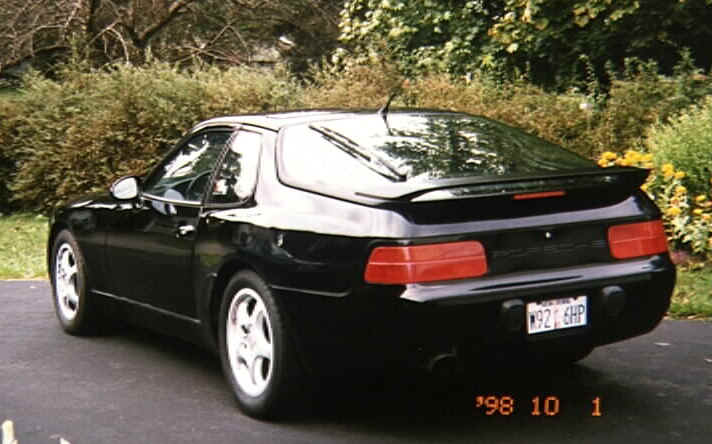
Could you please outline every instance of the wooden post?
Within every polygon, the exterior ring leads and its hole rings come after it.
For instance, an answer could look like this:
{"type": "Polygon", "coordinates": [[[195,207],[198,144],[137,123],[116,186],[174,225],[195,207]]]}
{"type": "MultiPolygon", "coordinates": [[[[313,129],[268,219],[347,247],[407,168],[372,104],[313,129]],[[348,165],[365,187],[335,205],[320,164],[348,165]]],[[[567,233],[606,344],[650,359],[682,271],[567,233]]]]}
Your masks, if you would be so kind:
{"type": "Polygon", "coordinates": [[[5,420],[2,424],[2,444],[19,444],[15,438],[14,433],[14,427],[13,422],[9,420],[5,420]]]}

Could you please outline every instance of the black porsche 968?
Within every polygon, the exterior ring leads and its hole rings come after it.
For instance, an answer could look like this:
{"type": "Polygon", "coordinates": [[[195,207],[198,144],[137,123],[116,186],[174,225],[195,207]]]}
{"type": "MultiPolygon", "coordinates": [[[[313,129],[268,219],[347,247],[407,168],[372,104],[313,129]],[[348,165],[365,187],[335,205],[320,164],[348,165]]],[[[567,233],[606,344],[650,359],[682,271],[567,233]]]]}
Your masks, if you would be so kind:
{"type": "Polygon", "coordinates": [[[218,352],[227,379],[244,413],[265,418],[284,410],[305,385],[306,375],[338,368],[378,368],[381,364],[436,366],[443,360],[456,359],[474,366],[487,350],[531,353],[545,362],[564,364],[582,359],[595,347],[643,334],[656,327],[668,308],[675,278],[658,207],[639,189],[649,172],[634,168],[599,168],[595,163],[558,146],[496,121],[461,113],[415,109],[383,112],[318,110],[216,118],[199,124],[145,177],[121,177],[106,195],[88,196],[57,209],[51,220],[48,260],[56,312],[62,327],[70,334],[85,334],[112,317],[136,323],[204,345],[218,352]]]}

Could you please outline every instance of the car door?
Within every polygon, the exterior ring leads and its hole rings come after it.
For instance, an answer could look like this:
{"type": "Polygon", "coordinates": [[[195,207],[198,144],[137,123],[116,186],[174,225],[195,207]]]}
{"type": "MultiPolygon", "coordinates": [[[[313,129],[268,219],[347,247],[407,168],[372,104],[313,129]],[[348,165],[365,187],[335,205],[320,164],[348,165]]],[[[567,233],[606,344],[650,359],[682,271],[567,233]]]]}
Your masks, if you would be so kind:
{"type": "Polygon", "coordinates": [[[202,204],[214,171],[233,133],[232,129],[203,130],[188,139],[162,161],[142,186],[140,195],[132,209],[123,213],[117,220],[116,226],[110,230],[107,241],[107,260],[112,289],[117,296],[145,304],[151,307],[192,318],[196,316],[192,267],[194,245],[202,204]]]}

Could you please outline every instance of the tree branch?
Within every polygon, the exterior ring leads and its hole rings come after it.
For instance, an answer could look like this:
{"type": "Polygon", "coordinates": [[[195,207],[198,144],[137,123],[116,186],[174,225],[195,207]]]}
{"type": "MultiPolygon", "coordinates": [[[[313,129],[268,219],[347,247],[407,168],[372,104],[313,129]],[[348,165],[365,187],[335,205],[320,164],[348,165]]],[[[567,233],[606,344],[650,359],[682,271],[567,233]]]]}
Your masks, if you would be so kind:
{"type": "Polygon", "coordinates": [[[139,40],[134,40],[137,47],[143,49],[147,46],[151,39],[167,25],[177,16],[181,13],[182,9],[191,3],[192,3],[196,0],[180,0],[171,4],[166,15],[163,18],[149,26],[139,34],[137,36],[139,40]]]}

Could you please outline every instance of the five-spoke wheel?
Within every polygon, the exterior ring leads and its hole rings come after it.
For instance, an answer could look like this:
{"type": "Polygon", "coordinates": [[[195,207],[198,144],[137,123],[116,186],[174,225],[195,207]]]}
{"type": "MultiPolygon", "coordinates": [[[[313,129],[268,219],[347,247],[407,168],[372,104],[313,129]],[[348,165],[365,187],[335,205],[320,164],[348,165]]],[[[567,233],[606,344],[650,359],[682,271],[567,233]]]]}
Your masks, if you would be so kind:
{"type": "Polygon", "coordinates": [[[299,380],[302,374],[300,364],[293,345],[293,338],[288,335],[288,322],[280,301],[275,298],[266,284],[257,274],[251,271],[241,271],[234,275],[225,289],[220,312],[218,334],[221,361],[225,375],[235,394],[239,407],[249,415],[262,418],[278,416],[287,412],[286,407],[293,401],[304,382],[299,380]]]}
{"type": "Polygon", "coordinates": [[[66,242],[61,244],[57,252],[55,262],[54,279],[56,291],[57,305],[64,318],[71,321],[76,317],[79,304],[79,296],[77,287],[78,281],[78,267],[76,259],[76,255],[72,247],[69,243],[66,242]]]}
{"type": "Polygon", "coordinates": [[[50,276],[51,277],[54,303],[57,316],[63,329],[72,334],[82,334],[89,333],[96,321],[96,314],[93,303],[87,297],[87,283],[86,269],[83,257],[76,241],[72,234],[67,230],[62,230],[55,238],[52,251],[50,276]]]}
{"type": "Polygon", "coordinates": [[[239,385],[248,396],[259,396],[267,387],[272,374],[273,360],[272,328],[270,319],[263,301],[259,294],[251,288],[243,288],[237,292],[229,307],[226,329],[227,349],[231,368],[239,385]]]}

